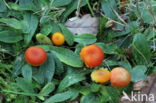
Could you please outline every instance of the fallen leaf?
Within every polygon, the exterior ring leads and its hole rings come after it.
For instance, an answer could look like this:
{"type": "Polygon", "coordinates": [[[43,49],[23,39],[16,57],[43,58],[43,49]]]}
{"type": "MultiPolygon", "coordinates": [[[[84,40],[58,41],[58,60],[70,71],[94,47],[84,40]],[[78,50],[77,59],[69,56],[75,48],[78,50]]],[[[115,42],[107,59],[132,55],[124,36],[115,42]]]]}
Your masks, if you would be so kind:
{"type": "Polygon", "coordinates": [[[133,90],[142,90],[144,87],[148,86],[148,83],[143,80],[142,80],[140,81],[139,81],[133,84],[133,90]]]}
{"type": "MultiPolygon", "coordinates": [[[[148,87],[145,87],[141,90],[141,94],[147,94],[149,97],[151,94],[154,95],[156,97],[156,73],[155,73],[147,77],[147,80],[148,80],[148,87]]],[[[154,101],[147,101],[147,102],[144,102],[144,103],[156,103],[156,98],[155,99],[154,101]]],[[[143,103],[143,102],[142,102],[143,103]]]]}
{"type": "Polygon", "coordinates": [[[92,34],[96,36],[98,32],[99,21],[97,17],[91,17],[91,15],[89,14],[87,14],[85,15],[80,18],[74,17],[68,20],[67,21],[65,24],[66,27],[74,34],[79,34],[77,35],[87,33],[89,34],[92,34]]]}

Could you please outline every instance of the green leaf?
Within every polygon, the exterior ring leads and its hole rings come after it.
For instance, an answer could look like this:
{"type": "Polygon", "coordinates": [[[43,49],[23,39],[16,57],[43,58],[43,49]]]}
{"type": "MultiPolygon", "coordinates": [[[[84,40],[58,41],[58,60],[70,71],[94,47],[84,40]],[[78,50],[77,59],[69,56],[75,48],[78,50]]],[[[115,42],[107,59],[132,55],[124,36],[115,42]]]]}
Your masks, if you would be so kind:
{"type": "Polygon", "coordinates": [[[55,74],[60,75],[63,73],[64,73],[64,69],[63,65],[59,59],[54,55],[53,55],[55,62],[55,74]]]}
{"type": "Polygon", "coordinates": [[[60,92],[64,90],[66,88],[81,81],[84,80],[85,80],[85,78],[83,74],[68,74],[70,75],[66,75],[65,77],[60,83],[57,91],[60,92]]]}
{"type": "MultiPolygon", "coordinates": [[[[139,7],[140,14],[138,12],[137,7],[134,7],[133,9],[134,13],[138,16],[136,17],[140,17],[140,15],[141,13],[141,16],[145,24],[146,23],[151,24],[153,20],[151,15],[147,7],[145,6],[147,6],[146,3],[142,2],[138,3],[140,4],[139,7]]],[[[149,2],[149,3],[154,4],[156,4],[156,2],[152,0],[150,1],[149,2]]],[[[153,9],[155,8],[154,6],[153,9]]]]}
{"type": "MultiPolygon", "coordinates": [[[[153,21],[153,19],[150,13],[146,7],[142,7],[144,8],[140,9],[141,15],[143,19],[144,23],[146,23],[151,24],[153,21]]],[[[146,5],[146,4],[145,3],[145,5],[146,5]]]]}
{"type": "Polygon", "coordinates": [[[153,29],[149,28],[145,30],[144,35],[147,35],[147,40],[151,40],[156,37],[156,29],[154,28],[153,29]],[[149,31],[151,31],[149,32],[149,31]],[[148,34],[148,35],[147,34],[148,34]]]}
{"type": "Polygon", "coordinates": [[[89,85],[85,85],[87,86],[79,86],[80,90],[79,88],[81,94],[83,95],[87,95],[92,92],[90,88],[92,87],[89,85]]]}
{"type": "MultiPolygon", "coordinates": [[[[62,15],[61,20],[62,22],[66,22],[65,21],[70,14],[76,9],[77,9],[78,1],[80,0],[72,0],[72,1],[68,6],[65,11],[62,15]]],[[[81,7],[85,6],[87,4],[86,1],[87,0],[82,0],[81,7]]]]}
{"type": "Polygon", "coordinates": [[[131,70],[130,72],[131,76],[131,81],[133,82],[137,82],[141,80],[146,80],[147,75],[146,77],[145,73],[147,69],[146,66],[142,65],[138,65],[136,66],[132,69],[131,70]]]}
{"type": "Polygon", "coordinates": [[[72,46],[74,41],[74,39],[73,35],[63,24],[59,24],[60,27],[63,34],[64,34],[66,42],[67,42],[69,46],[72,46]]]}
{"type": "Polygon", "coordinates": [[[117,4],[115,0],[101,0],[102,8],[103,13],[104,12],[106,16],[112,19],[116,19],[117,17],[113,11],[112,8],[118,12],[117,5],[115,4],[117,4]]]}
{"type": "Polygon", "coordinates": [[[84,46],[84,45],[80,43],[81,44],[77,44],[75,47],[77,48],[75,48],[75,52],[78,56],[80,54],[81,50],[84,46]]]}
{"type": "Polygon", "coordinates": [[[7,9],[5,4],[3,0],[0,0],[0,12],[5,12],[7,9]]]}
{"type": "Polygon", "coordinates": [[[13,74],[16,76],[20,74],[21,72],[21,70],[25,62],[24,54],[20,54],[22,55],[17,56],[14,62],[13,69],[13,74]]]}
{"type": "Polygon", "coordinates": [[[43,15],[40,19],[40,24],[42,24],[50,22],[50,17],[45,16],[43,15]]]}
{"type": "Polygon", "coordinates": [[[50,23],[46,23],[46,24],[41,25],[41,33],[47,35],[48,35],[52,32],[52,28],[53,28],[51,24],[50,23]]]}
{"type": "Polygon", "coordinates": [[[24,21],[26,21],[29,27],[29,32],[26,36],[25,34],[25,43],[28,44],[29,44],[29,43],[31,40],[33,36],[34,35],[38,25],[38,17],[35,15],[31,13],[25,13],[23,14],[24,16],[24,21]]]}
{"type": "Polygon", "coordinates": [[[52,23],[52,32],[53,34],[57,32],[61,32],[61,30],[58,24],[59,23],[53,22],[52,23]]]}
{"type": "Polygon", "coordinates": [[[7,24],[7,25],[16,29],[21,29],[22,28],[21,25],[22,27],[21,23],[21,22],[14,18],[0,18],[0,22],[7,24]]]}
{"type": "Polygon", "coordinates": [[[101,86],[101,84],[99,84],[93,83],[91,86],[91,91],[94,92],[98,92],[101,86]]]}
{"type": "Polygon", "coordinates": [[[107,66],[117,66],[120,65],[116,62],[118,61],[111,60],[104,60],[104,62],[106,65],[107,66]]]}
{"type": "Polygon", "coordinates": [[[15,29],[22,30],[25,32],[27,32],[23,30],[26,30],[27,26],[27,25],[24,21],[20,21],[14,18],[0,18],[0,22],[3,23],[7,24],[6,25],[15,29]]]}
{"type": "Polygon", "coordinates": [[[51,0],[51,7],[58,7],[68,5],[70,3],[71,3],[72,0],[64,0],[62,3],[62,0],[51,0]]]}
{"type": "Polygon", "coordinates": [[[98,43],[94,43],[97,45],[102,49],[105,54],[118,54],[116,50],[119,48],[115,45],[113,44],[112,44],[98,43]]]}
{"type": "Polygon", "coordinates": [[[38,83],[43,84],[41,83],[46,83],[51,82],[52,79],[55,71],[55,64],[53,56],[53,54],[49,53],[47,53],[47,58],[46,62],[39,67],[39,69],[33,72],[33,77],[38,83]]]}
{"type": "Polygon", "coordinates": [[[99,99],[99,97],[92,93],[91,93],[87,95],[86,95],[81,98],[81,102],[79,103],[101,103],[99,99]]]}
{"type": "Polygon", "coordinates": [[[146,39],[146,38],[143,34],[139,33],[137,34],[135,34],[132,45],[132,49],[133,55],[135,60],[138,65],[147,64],[149,63],[151,58],[151,54],[150,47],[146,39]]]}
{"type": "MultiPolygon", "coordinates": [[[[42,96],[34,93],[24,92],[20,92],[7,90],[3,90],[3,92],[14,94],[17,94],[23,96],[42,96]]],[[[22,102],[23,102],[23,101],[22,100],[22,102]]],[[[18,101],[18,103],[19,103],[19,102],[18,101]]],[[[21,102],[20,101],[20,103],[21,103],[21,102]]],[[[26,103],[27,103],[27,102],[26,101],[26,103]]]]}
{"type": "Polygon", "coordinates": [[[83,34],[79,35],[74,35],[74,41],[80,43],[85,44],[83,45],[91,44],[95,43],[97,39],[96,38],[96,37],[91,34],[83,34]]]}
{"type": "Polygon", "coordinates": [[[31,82],[23,78],[17,78],[16,81],[17,86],[23,91],[27,93],[34,93],[33,86],[31,82]]]}
{"type": "Polygon", "coordinates": [[[121,61],[119,62],[118,62],[120,66],[121,66],[127,70],[129,71],[133,68],[132,67],[129,62],[121,61]]]}
{"type": "Polygon", "coordinates": [[[22,74],[24,78],[30,81],[32,80],[32,68],[29,64],[25,64],[22,68],[22,74]]]}
{"type": "Polygon", "coordinates": [[[22,35],[21,35],[14,31],[10,30],[8,30],[4,31],[6,30],[0,32],[0,40],[1,42],[10,43],[15,43],[22,40],[23,39],[22,35]]]}
{"type": "Polygon", "coordinates": [[[104,31],[103,31],[105,28],[105,26],[107,22],[107,18],[106,17],[102,17],[101,19],[100,17],[100,21],[99,30],[100,34],[98,35],[99,37],[100,40],[100,38],[103,34],[104,31]],[[99,36],[99,35],[100,35],[101,36],[99,36]]]}
{"type": "MultiPolygon", "coordinates": [[[[131,34],[131,29],[130,28],[126,26],[127,27],[124,27],[118,24],[114,25],[117,27],[115,28],[119,28],[117,29],[122,30],[121,32],[117,32],[113,30],[110,29],[107,31],[109,39],[120,37],[120,38],[124,36],[129,34],[130,32],[131,34]],[[124,30],[123,31],[123,29],[124,29],[124,30]]],[[[121,41],[124,42],[124,40],[128,38],[128,36],[123,38],[125,39],[123,40],[121,41]]],[[[134,23],[132,21],[127,25],[130,25],[130,23],[134,23]]],[[[129,38],[131,37],[130,35],[129,38]]],[[[133,28],[134,30],[134,27],[133,28]]]]}
{"type": "MultiPolygon", "coordinates": [[[[54,83],[49,82],[49,83],[46,84],[42,89],[39,94],[40,95],[45,95],[45,96],[52,92],[55,88],[55,87],[54,83]]],[[[42,96],[37,96],[42,100],[44,100],[44,97],[42,96]]]]}
{"type": "Polygon", "coordinates": [[[47,99],[44,103],[50,103],[63,102],[66,100],[70,99],[72,96],[72,94],[70,90],[68,91],[56,94],[47,99]]]}
{"type": "Polygon", "coordinates": [[[58,57],[60,61],[68,65],[75,67],[82,67],[82,61],[79,55],[76,54],[72,51],[68,49],[60,47],[50,46],[49,46],[51,51],[58,57]]]}
{"type": "Polygon", "coordinates": [[[116,92],[115,88],[110,87],[102,86],[100,92],[103,96],[102,97],[102,103],[108,103],[106,102],[113,103],[118,103],[119,101],[119,95],[117,91],[116,92]]]}
{"type": "Polygon", "coordinates": [[[81,73],[85,74],[89,74],[91,72],[89,70],[85,70],[81,68],[75,68],[70,66],[66,66],[66,70],[67,68],[65,75],[74,74],[81,74],[81,73]]]}
{"type": "Polygon", "coordinates": [[[71,96],[70,101],[75,100],[79,95],[79,89],[75,88],[71,88],[69,89],[71,92],[71,96]]]}
{"type": "Polygon", "coordinates": [[[20,10],[27,10],[36,11],[37,10],[36,5],[33,4],[32,0],[19,0],[19,6],[20,10]]]}
{"type": "Polygon", "coordinates": [[[11,9],[15,10],[19,10],[19,5],[15,3],[9,2],[8,5],[9,5],[11,9]]]}

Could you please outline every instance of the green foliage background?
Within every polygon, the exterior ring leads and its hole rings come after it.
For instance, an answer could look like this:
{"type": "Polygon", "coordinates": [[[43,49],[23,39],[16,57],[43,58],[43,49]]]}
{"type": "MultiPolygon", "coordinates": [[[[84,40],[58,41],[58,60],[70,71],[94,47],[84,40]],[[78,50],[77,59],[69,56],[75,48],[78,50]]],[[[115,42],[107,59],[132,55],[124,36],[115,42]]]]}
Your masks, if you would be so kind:
{"type": "Polygon", "coordinates": [[[118,103],[123,91],[130,93],[132,90],[132,84],[141,80],[146,80],[148,75],[154,73],[156,70],[156,32],[155,28],[156,20],[155,16],[156,14],[156,6],[155,8],[156,1],[152,0],[138,0],[138,6],[134,0],[127,1],[125,5],[125,12],[123,15],[120,11],[121,4],[120,0],[83,0],[80,6],[82,15],[90,13],[94,16],[98,17],[100,21],[99,32],[96,37],[90,34],[73,35],[65,26],[64,24],[67,19],[74,16],[78,5],[78,0],[0,0],[0,103],[70,103],[74,100],[77,100],[81,103],[118,103]],[[100,67],[108,68],[110,70],[117,66],[121,66],[127,69],[131,75],[131,82],[128,87],[118,88],[116,87],[112,88],[110,82],[106,83],[105,86],[95,83],[89,78],[92,71],[100,67]],[[80,50],[85,46],[90,44],[95,44],[101,47],[105,54],[105,58],[102,64],[98,67],[90,69],[84,66],[79,54],[80,50]],[[48,57],[45,63],[38,67],[33,67],[26,62],[24,55],[27,48],[35,45],[42,47],[47,53],[48,57]],[[65,35],[66,43],[62,46],[57,47],[53,45],[47,45],[38,43],[35,38],[37,33],[41,33],[49,37],[56,32],[61,32],[65,35]],[[122,31],[113,30],[113,28],[106,28],[108,22],[113,20],[115,21],[114,26],[117,29],[122,31]],[[119,17],[112,11],[115,10],[122,18],[127,17],[126,23],[123,23],[119,17]]]}

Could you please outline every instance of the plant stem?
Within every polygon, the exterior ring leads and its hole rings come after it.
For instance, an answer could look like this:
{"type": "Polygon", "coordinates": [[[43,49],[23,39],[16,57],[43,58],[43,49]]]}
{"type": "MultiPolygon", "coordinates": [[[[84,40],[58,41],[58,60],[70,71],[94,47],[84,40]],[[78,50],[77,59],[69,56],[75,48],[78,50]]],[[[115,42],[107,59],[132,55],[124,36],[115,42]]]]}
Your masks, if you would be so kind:
{"type": "Polygon", "coordinates": [[[142,25],[144,24],[141,14],[139,7],[139,5],[138,0],[136,0],[136,5],[139,16],[140,20],[141,23],[139,24],[142,25]]]}
{"type": "Polygon", "coordinates": [[[116,9],[112,8],[113,12],[114,12],[121,22],[123,22],[126,26],[130,28],[130,27],[121,17],[115,10],[116,9]]]}
{"type": "Polygon", "coordinates": [[[3,0],[3,1],[8,8],[9,9],[11,9],[9,5],[7,4],[5,0],[3,0]]]}
{"type": "Polygon", "coordinates": [[[76,14],[77,17],[80,17],[80,9],[82,0],[78,0],[78,2],[76,14]]]}
{"type": "Polygon", "coordinates": [[[95,17],[95,15],[91,6],[89,2],[89,0],[86,0],[88,7],[93,17],[94,15],[95,17]]]}

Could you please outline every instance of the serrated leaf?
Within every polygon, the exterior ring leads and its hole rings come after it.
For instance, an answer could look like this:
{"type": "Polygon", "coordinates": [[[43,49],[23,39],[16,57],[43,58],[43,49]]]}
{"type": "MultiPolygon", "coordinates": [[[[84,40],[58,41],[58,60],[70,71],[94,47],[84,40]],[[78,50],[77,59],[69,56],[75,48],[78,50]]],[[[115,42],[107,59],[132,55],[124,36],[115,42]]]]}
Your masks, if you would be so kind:
{"type": "Polygon", "coordinates": [[[91,34],[83,34],[79,35],[74,35],[74,41],[80,43],[85,44],[83,45],[91,44],[95,43],[97,39],[96,38],[96,37],[91,34]]]}
{"type": "Polygon", "coordinates": [[[30,81],[32,80],[32,68],[29,64],[25,64],[22,68],[22,74],[24,78],[30,81]]]}
{"type": "Polygon", "coordinates": [[[63,34],[64,34],[66,42],[67,42],[69,46],[72,46],[74,42],[74,38],[72,33],[62,24],[59,24],[60,27],[63,34]]]}
{"type": "Polygon", "coordinates": [[[64,90],[66,88],[72,85],[81,81],[85,79],[84,75],[80,74],[70,74],[66,76],[65,77],[60,83],[57,91],[60,92],[64,90]]]}
{"type": "Polygon", "coordinates": [[[1,42],[10,43],[15,43],[23,39],[23,36],[20,34],[19,34],[16,32],[10,30],[4,31],[6,30],[0,32],[0,40],[1,42]]]}
{"type": "Polygon", "coordinates": [[[131,76],[131,81],[133,82],[137,82],[141,80],[146,80],[147,75],[146,77],[145,73],[147,69],[146,66],[142,65],[138,65],[136,66],[132,69],[131,70],[130,72],[131,76]]]}

